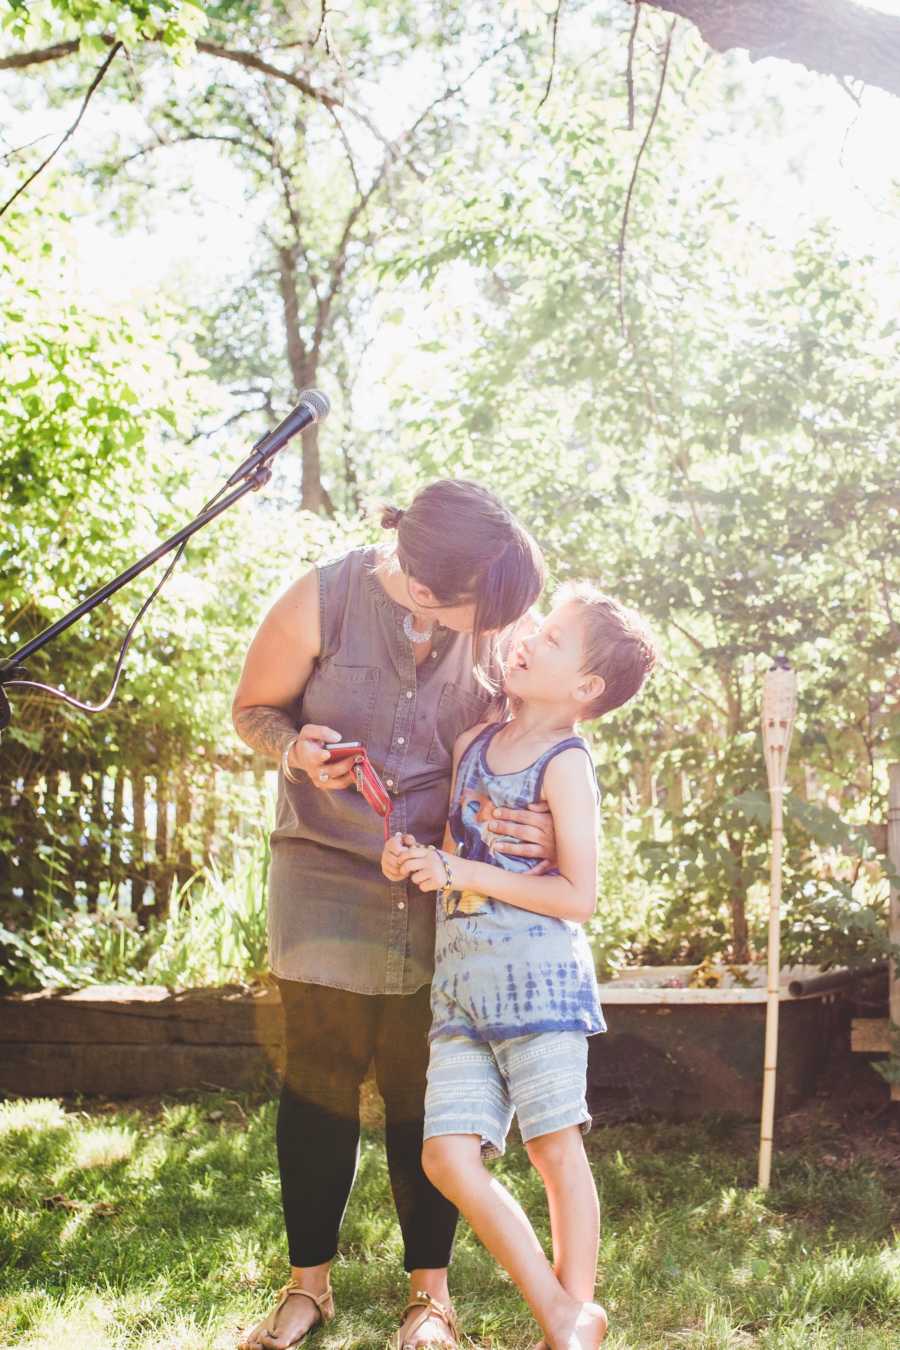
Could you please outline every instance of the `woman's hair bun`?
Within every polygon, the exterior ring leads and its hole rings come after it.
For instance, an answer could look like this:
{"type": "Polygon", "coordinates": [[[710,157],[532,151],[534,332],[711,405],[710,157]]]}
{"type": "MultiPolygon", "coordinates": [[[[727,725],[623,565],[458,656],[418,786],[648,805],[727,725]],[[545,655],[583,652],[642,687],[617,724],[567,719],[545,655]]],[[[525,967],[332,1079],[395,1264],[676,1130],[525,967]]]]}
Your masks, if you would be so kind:
{"type": "Polygon", "coordinates": [[[381,519],[381,524],[384,529],[394,529],[398,528],[401,520],[405,514],[404,510],[390,505],[385,505],[382,510],[381,519]]]}

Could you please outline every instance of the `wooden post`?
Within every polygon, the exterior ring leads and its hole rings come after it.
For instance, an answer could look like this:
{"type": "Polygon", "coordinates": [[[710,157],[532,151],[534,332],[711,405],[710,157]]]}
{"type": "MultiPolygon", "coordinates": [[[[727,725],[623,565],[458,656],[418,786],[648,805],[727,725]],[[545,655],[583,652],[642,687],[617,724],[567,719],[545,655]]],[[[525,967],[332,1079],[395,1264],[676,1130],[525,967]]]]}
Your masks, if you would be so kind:
{"type": "MultiPolygon", "coordinates": [[[[889,782],[887,836],[887,852],[890,866],[895,875],[900,874],[900,763],[891,763],[889,767],[889,782]]],[[[894,1042],[900,1034],[900,962],[892,960],[890,966],[890,1018],[894,1042]]],[[[890,889],[889,937],[892,944],[900,945],[900,881],[892,879],[890,889]]],[[[900,1083],[891,1083],[891,1100],[900,1102],[900,1083]]]]}
{"type": "Polygon", "coordinates": [[[763,699],[762,733],[772,812],[772,843],[768,943],[767,1009],[765,1031],[764,1066],[758,1173],[758,1186],[765,1191],[770,1186],[775,1112],[780,992],[780,932],[783,835],[783,803],[788,755],[796,711],[797,688],[796,677],[785,657],[779,657],[765,679],[763,699]]]}

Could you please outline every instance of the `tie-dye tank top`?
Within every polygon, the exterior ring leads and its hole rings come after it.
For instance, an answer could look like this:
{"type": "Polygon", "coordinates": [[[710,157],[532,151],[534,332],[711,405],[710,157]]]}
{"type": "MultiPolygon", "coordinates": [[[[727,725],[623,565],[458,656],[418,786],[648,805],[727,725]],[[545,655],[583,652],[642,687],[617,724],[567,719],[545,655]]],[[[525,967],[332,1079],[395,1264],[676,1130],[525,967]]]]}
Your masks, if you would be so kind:
{"type": "MultiPolygon", "coordinates": [[[[461,1035],[480,1040],[500,1040],[542,1031],[577,1030],[589,1034],[607,1030],[600,1005],[591,950],[582,925],[524,910],[491,897],[456,891],[437,903],[435,971],[432,987],[432,1037],[461,1035]]],[[[501,724],[495,723],[478,734],[461,757],[448,821],[459,855],[517,872],[532,870],[539,860],[507,856],[500,851],[509,837],[495,833],[490,813],[493,806],[525,807],[539,800],[547,765],[560,753],[575,746],[590,754],[584,740],[572,736],[551,747],[527,768],[510,773],[493,773],[487,765],[486,752],[501,724]]]]}

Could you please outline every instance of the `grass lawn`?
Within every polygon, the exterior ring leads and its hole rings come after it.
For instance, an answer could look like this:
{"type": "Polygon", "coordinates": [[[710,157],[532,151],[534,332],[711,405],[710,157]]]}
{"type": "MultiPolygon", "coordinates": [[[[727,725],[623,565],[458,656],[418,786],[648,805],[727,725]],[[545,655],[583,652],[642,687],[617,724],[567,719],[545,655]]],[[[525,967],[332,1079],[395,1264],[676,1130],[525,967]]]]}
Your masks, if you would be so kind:
{"type": "MultiPolygon", "coordinates": [[[[233,1346],[238,1329],[262,1313],[286,1273],[273,1138],[274,1102],[208,1094],[137,1104],[10,1101],[0,1106],[0,1345],[78,1350],[193,1350],[233,1346]]],[[[818,1102],[781,1123],[773,1190],[765,1197],[755,1190],[755,1127],[713,1121],[682,1126],[648,1123],[596,1128],[587,1141],[605,1213],[600,1294],[611,1313],[610,1350],[731,1350],[896,1350],[900,1336],[900,1132],[889,1111],[844,1119],[833,1103],[818,1102]]],[[[339,1317],[311,1342],[319,1349],[385,1346],[405,1294],[398,1237],[389,1195],[376,1107],[369,1101],[358,1176],[333,1277],[339,1317]]],[[[452,1280],[462,1327],[473,1345],[516,1350],[532,1343],[535,1331],[518,1293],[461,1223],[452,1280]]],[[[547,1235],[542,1190],[520,1146],[494,1167],[547,1235]]]]}

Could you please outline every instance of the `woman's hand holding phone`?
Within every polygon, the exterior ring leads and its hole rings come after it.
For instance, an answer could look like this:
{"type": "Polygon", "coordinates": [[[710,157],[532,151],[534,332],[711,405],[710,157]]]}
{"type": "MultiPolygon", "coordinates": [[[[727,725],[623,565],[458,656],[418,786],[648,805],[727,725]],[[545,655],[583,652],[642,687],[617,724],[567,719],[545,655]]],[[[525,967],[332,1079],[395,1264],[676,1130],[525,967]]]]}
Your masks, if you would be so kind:
{"type": "Polygon", "coordinates": [[[300,731],[290,750],[287,761],[290,768],[305,772],[313,785],[320,790],[329,791],[342,789],[354,786],[354,778],[352,756],[331,762],[331,755],[328,748],[329,744],[343,744],[340,733],[329,727],[308,723],[300,731]]]}

